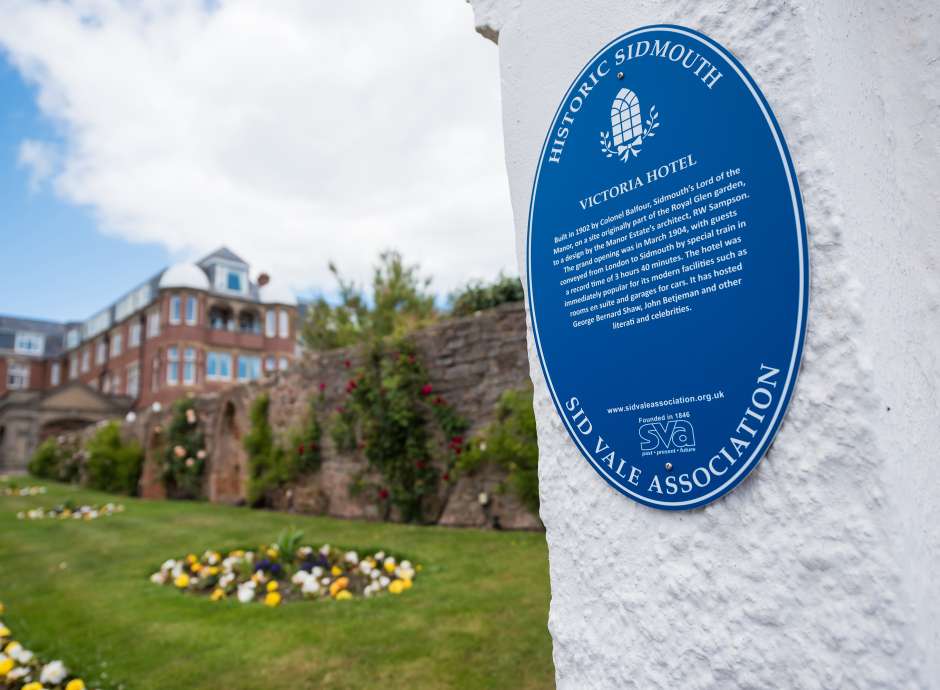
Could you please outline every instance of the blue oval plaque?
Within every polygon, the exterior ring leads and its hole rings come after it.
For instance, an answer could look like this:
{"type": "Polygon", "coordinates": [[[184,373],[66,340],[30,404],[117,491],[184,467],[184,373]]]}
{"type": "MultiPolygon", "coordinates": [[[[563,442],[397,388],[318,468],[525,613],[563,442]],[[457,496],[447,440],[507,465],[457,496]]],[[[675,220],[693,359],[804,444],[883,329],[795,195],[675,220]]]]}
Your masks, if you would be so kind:
{"type": "Polygon", "coordinates": [[[563,98],[544,143],[531,200],[527,249],[529,301],[535,342],[551,395],[572,439],[596,471],[614,488],[648,507],[685,510],[702,506],[730,491],[753,470],[769,446],[787,407],[800,364],[807,312],[808,274],[807,244],[797,180],[782,133],[758,87],[733,56],[706,36],[680,26],[660,25],[634,29],[605,46],[578,75],[563,98]]]}

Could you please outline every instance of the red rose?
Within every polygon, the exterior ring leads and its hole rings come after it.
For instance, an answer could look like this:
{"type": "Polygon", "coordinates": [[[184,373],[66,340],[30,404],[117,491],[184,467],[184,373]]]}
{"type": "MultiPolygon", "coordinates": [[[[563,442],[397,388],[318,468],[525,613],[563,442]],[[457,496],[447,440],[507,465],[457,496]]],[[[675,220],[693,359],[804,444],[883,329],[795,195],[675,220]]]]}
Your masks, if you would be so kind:
{"type": "Polygon", "coordinates": [[[378,493],[378,495],[381,500],[385,500],[389,497],[389,493],[387,489],[383,488],[381,488],[378,493]]]}
{"type": "Polygon", "coordinates": [[[415,359],[414,355],[409,355],[408,360],[410,364],[414,364],[415,363],[415,359]]]}
{"type": "Polygon", "coordinates": [[[298,448],[298,454],[301,455],[303,454],[305,449],[304,444],[300,444],[298,448]]]}
{"type": "Polygon", "coordinates": [[[426,385],[422,386],[421,391],[420,391],[423,396],[427,396],[431,394],[433,390],[431,384],[424,384],[426,385]]]}
{"type": "Polygon", "coordinates": [[[322,382],[319,385],[319,389],[322,393],[326,388],[326,384],[322,382]]]}
{"type": "Polygon", "coordinates": [[[450,442],[453,445],[459,446],[463,444],[463,437],[458,435],[453,437],[452,438],[450,442]]]}
{"type": "Polygon", "coordinates": [[[449,481],[450,477],[449,478],[449,473],[444,473],[442,476],[442,480],[446,482],[449,481]]]}
{"type": "Polygon", "coordinates": [[[344,360],[344,365],[347,369],[351,367],[351,363],[349,359],[345,359],[347,360],[344,360]]]}
{"type": "Polygon", "coordinates": [[[416,464],[417,469],[421,470],[425,469],[426,465],[427,464],[423,461],[417,461],[416,464]]]}

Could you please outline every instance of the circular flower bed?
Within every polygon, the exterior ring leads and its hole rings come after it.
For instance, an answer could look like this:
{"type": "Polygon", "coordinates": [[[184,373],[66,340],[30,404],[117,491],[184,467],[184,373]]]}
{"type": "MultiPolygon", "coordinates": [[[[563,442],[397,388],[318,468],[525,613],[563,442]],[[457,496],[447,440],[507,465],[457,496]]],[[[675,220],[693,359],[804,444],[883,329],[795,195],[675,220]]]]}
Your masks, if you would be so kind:
{"type": "MultiPolygon", "coordinates": [[[[12,637],[11,630],[0,621],[0,675],[0,688],[7,690],[85,690],[86,686],[82,679],[72,676],[62,662],[57,660],[44,664],[30,651],[12,637]]],[[[4,613],[4,607],[0,603],[0,614],[4,613]]]]}
{"type": "Polygon", "coordinates": [[[156,584],[174,587],[179,590],[208,596],[213,602],[233,597],[242,603],[258,601],[274,608],[284,602],[305,599],[334,599],[340,601],[362,596],[369,597],[387,592],[398,595],[409,589],[421,567],[381,551],[361,557],[355,550],[343,551],[327,544],[319,548],[297,545],[297,536],[279,539],[278,543],[262,546],[256,550],[207,551],[199,557],[192,553],[184,558],[167,560],[149,579],[156,584]]]}
{"type": "Polygon", "coordinates": [[[93,520],[103,516],[110,516],[124,511],[124,506],[120,504],[108,503],[100,506],[84,505],[76,507],[68,504],[58,505],[50,509],[37,508],[17,513],[17,518],[31,520],[52,519],[64,520],[68,519],[83,520],[93,520]]]}

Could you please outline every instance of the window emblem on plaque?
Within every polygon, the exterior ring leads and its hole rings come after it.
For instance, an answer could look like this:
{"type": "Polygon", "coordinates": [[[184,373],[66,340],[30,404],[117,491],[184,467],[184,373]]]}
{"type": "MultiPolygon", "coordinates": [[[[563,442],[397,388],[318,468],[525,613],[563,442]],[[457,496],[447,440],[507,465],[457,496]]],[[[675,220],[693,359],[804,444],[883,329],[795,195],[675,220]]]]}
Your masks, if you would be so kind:
{"type": "Polygon", "coordinates": [[[629,88],[623,87],[617,94],[612,102],[610,114],[611,130],[600,132],[600,142],[602,151],[607,158],[618,157],[624,162],[628,161],[631,155],[638,156],[645,140],[655,136],[654,130],[660,126],[655,105],[651,107],[646,119],[642,117],[639,97],[629,88]]]}

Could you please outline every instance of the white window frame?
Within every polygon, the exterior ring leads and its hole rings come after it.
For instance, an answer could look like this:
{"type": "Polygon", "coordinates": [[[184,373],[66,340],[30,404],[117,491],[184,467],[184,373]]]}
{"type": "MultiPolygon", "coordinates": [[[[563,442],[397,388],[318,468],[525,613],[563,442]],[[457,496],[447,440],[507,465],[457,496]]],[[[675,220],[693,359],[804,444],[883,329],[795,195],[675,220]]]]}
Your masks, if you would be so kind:
{"type": "Polygon", "coordinates": [[[23,390],[29,388],[30,374],[30,367],[28,363],[8,361],[7,374],[6,372],[7,383],[7,388],[11,390],[23,390]]]}
{"type": "Polygon", "coordinates": [[[136,398],[139,394],[140,374],[140,369],[138,361],[126,366],[125,385],[125,391],[126,395],[136,398]]]}
{"type": "Polygon", "coordinates": [[[283,371],[288,369],[289,365],[289,359],[284,356],[279,357],[278,366],[279,370],[283,371]]]}
{"type": "Polygon", "coordinates": [[[264,369],[267,371],[274,371],[276,368],[276,358],[272,355],[267,355],[264,360],[264,369]]]}
{"type": "Polygon", "coordinates": [[[267,309],[265,316],[265,336],[268,338],[274,338],[277,334],[277,314],[275,309],[267,309]]]}
{"type": "Polygon", "coordinates": [[[95,362],[96,366],[103,365],[107,360],[108,346],[103,338],[97,341],[95,345],[95,362]]]}
{"type": "Polygon", "coordinates": [[[184,385],[194,385],[196,380],[196,359],[197,361],[196,349],[192,347],[186,347],[183,351],[182,376],[182,381],[184,385]]]}
{"type": "Polygon", "coordinates": [[[14,352],[18,354],[33,355],[42,355],[44,351],[45,336],[39,333],[31,332],[16,332],[14,342],[14,352]]]}
{"type": "Polygon", "coordinates": [[[123,344],[123,336],[121,332],[114,332],[111,337],[111,356],[112,358],[120,356],[122,354],[123,344]]]}
{"type": "Polygon", "coordinates": [[[179,325],[181,322],[182,304],[180,295],[175,294],[170,297],[169,306],[169,323],[172,325],[179,325]]]}
{"type": "Polygon", "coordinates": [[[160,334],[160,321],[161,319],[159,307],[148,312],[147,321],[147,327],[146,336],[148,339],[158,337],[160,334]]]}
{"type": "Polygon", "coordinates": [[[289,338],[290,334],[290,327],[289,312],[283,308],[279,310],[278,328],[279,332],[278,334],[280,338],[285,339],[289,338]]]}
{"type": "Polygon", "coordinates": [[[89,345],[82,349],[81,358],[81,373],[87,373],[90,369],[90,361],[91,355],[89,345]]]}
{"type": "Polygon", "coordinates": [[[260,355],[239,355],[237,359],[237,380],[240,382],[252,381],[260,378],[261,368],[262,364],[260,355]],[[242,361],[246,364],[244,376],[242,374],[242,361]],[[256,365],[249,368],[249,363],[256,365]]]}
{"type": "Polygon", "coordinates": [[[69,379],[73,380],[78,377],[79,369],[79,358],[77,353],[72,353],[69,357],[69,379]]]}
{"type": "Polygon", "coordinates": [[[180,372],[179,369],[180,361],[179,352],[179,348],[175,346],[171,346],[167,348],[167,358],[166,381],[167,385],[178,385],[180,372]]]}
{"type": "Polygon", "coordinates": [[[129,335],[128,342],[128,349],[139,346],[141,339],[141,325],[138,320],[129,325],[128,334],[129,335]]]}
{"type": "Polygon", "coordinates": [[[50,368],[50,383],[51,387],[56,387],[60,384],[61,380],[61,364],[57,361],[51,363],[50,368]]]}
{"type": "Polygon", "coordinates": [[[232,377],[232,353],[216,351],[209,351],[206,356],[206,379],[213,381],[230,381],[232,377]]]}
{"type": "Polygon", "coordinates": [[[187,325],[196,325],[198,322],[198,302],[197,297],[193,295],[186,296],[185,309],[185,321],[187,325]]]}

